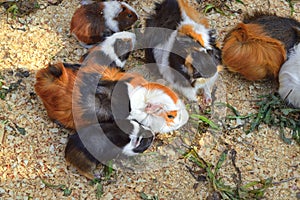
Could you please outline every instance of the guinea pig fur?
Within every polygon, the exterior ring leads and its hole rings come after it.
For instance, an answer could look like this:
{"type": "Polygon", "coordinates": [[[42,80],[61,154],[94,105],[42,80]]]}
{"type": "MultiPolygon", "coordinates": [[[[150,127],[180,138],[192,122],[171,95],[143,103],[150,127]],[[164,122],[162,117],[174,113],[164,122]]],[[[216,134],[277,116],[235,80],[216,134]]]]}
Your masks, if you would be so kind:
{"type": "Polygon", "coordinates": [[[69,105],[72,105],[72,97],[73,87],[77,74],[80,65],[76,64],[58,63],[55,64],[50,64],[45,68],[38,71],[36,75],[35,91],[42,101],[46,109],[48,115],[51,119],[55,120],[61,124],[68,128],[74,128],[74,124],[72,110],[69,105]]]}
{"type": "Polygon", "coordinates": [[[278,91],[282,99],[283,99],[288,103],[295,107],[300,108],[300,44],[297,44],[291,51],[291,53],[288,59],[282,66],[279,73],[279,89],[278,91]]]}
{"type": "Polygon", "coordinates": [[[70,33],[85,47],[92,47],[88,46],[102,41],[107,37],[111,35],[116,32],[123,31],[131,27],[137,20],[138,16],[135,10],[125,2],[111,1],[106,2],[96,2],[89,4],[83,5],[76,10],[71,20],[70,33]]]}
{"type": "Polygon", "coordinates": [[[67,164],[75,167],[83,175],[89,179],[94,179],[95,177],[93,171],[99,163],[106,164],[106,162],[115,159],[121,159],[128,156],[133,156],[143,152],[150,147],[154,139],[154,133],[149,130],[138,123],[130,120],[118,120],[116,121],[92,125],[79,130],[74,134],[69,136],[68,142],[65,151],[65,157],[67,164]]]}
{"type": "Polygon", "coordinates": [[[220,62],[220,50],[217,48],[215,30],[209,28],[207,19],[202,16],[195,10],[191,7],[183,0],[165,0],[161,3],[156,3],[155,13],[146,20],[145,39],[149,48],[145,50],[146,59],[148,63],[156,63],[157,71],[175,88],[190,100],[197,101],[197,97],[200,89],[204,89],[204,101],[207,103],[211,102],[211,91],[218,74],[218,66],[220,62]]]}
{"type": "Polygon", "coordinates": [[[279,17],[273,14],[262,13],[260,12],[256,12],[252,15],[246,15],[243,22],[238,24],[236,27],[231,30],[225,38],[222,50],[222,61],[223,63],[229,71],[240,73],[248,80],[258,80],[268,78],[268,77],[277,78],[281,66],[287,58],[290,49],[299,39],[299,32],[293,27],[300,25],[296,20],[289,18],[279,17]]]}
{"type": "Polygon", "coordinates": [[[87,53],[81,57],[80,61],[83,65],[87,65],[90,63],[96,63],[100,65],[104,65],[109,66],[123,68],[131,52],[134,48],[136,42],[136,38],[135,34],[128,32],[123,31],[125,32],[118,32],[106,38],[104,41],[90,49],[89,49],[88,53],[87,53]]]}

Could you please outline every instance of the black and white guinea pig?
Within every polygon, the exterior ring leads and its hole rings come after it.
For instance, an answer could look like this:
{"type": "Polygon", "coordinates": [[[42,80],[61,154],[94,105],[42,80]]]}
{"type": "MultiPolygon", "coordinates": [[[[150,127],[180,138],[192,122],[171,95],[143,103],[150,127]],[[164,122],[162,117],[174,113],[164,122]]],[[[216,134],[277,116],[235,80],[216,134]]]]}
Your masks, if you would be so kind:
{"type": "Polygon", "coordinates": [[[183,0],[165,0],[161,3],[156,3],[155,13],[146,20],[145,38],[144,40],[148,49],[145,50],[146,59],[148,63],[157,63],[154,68],[175,88],[190,100],[197,101],[198,99],[199,90],[203,88],[204,100],[205,103],[211,103],[211,94],[212,88],[218,76],[218,67],[220,63],[220,51],[216,43],[216,31],[209,28],[207,19],[191,7],[183,0]]]}
{"type": "Polygon", "coordinates": [[[283,99],[288,103],[295,107],[300,108],[300,43],[299,43],[291,50],[290,55],[288,59],[282,66],[279,73],[279,89],[278,91],[282,99],[283,99]]]}
{"type": "Polygon", "coordinates": [[[257,80],[264,79],[269,77],[273,78],[277,78],[281,66],[287,58],[290,50],[300,39],[300,30],[299,32],[300,23],[296,20],[292,18],[282,17],[277,16],[274,14],[256,11],[252,14],[246,14],[244,17],[243,22],[240,23],[229,32],[225,38],[222,50],[222,62],[229,71],[239,73],[249,80],[257,80]]]}
{"type": "Polygon", "coordinates": [[[143,152],[150,147],[154,139],[154,133],[152,132],[135,121],[131,120],[118,120],[116,121],[97,124],[82,128],[74,134],[69,136],[68,142],[65,151],[65,157],[67,164],[75,167],[81,175],[83,175],[89,179],[94,179],[95,177],[93,171],[99,163],[106,164],[107,161],[120,158],[121,159],[128,156],[134,156],[143,152]]]}
{"type": "Polygon", "coordinates": [[[90,63],[96,63],[100,65],[102,65],[114,67],[123,68],[130,54],[133,50],[135,46],[136,41],[136,37],[134,33],[123,31],[122,32],[118,32],[108,37],[102,42],[96,46],[92,47],[86,54],[81,57],[80,61],[83,65],[87,65],[90,63]]]}
{"type": "Polygon", "coordinates": [[[116,32],[123,31],[130,28],[138,19],[138,15],[134,9],[125,2],[113,1],[109,1],[107,2],[94,2],[89,4],[83,5],[76,10],[71,20],[70,32],[83,46],[88,48],[97,43],[103,41],[106,37],[111,35],[116,32]]]}

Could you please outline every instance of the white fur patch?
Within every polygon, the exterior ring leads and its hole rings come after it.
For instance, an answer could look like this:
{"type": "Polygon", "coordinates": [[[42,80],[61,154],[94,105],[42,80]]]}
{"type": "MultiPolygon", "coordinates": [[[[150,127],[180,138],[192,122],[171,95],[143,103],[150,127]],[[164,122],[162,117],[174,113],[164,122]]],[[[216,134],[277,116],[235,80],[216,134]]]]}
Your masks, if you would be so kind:
{"type": "Polygon", "coordinates": [[[202,37],[204,42],[204,46],[206,49],[210,49],[212,48],[209,42],[210,38],[209,32],[210,30],[208,29],[202,24],[196,22],[189,17],[188,16],[183,10],[181,13],[183,20],[180,25],[179,28],[184,25],[192,25],[194,27],[194,31],[198,34],[201,34],[202,37]]]}
{"type": "Polygon", "coordinates": [[[288,60],[283,64],[279,73],[279,93],[282,98],[282,99],[286,99],[287,102],[298,108],[300,108],[300,44],[299,44],[294,47],[294,48],[288,60]]]}
{"type": "Polygon", "coordinates": [[[82,5],[86,5],[94,3],[94,1],[92,0],[83,0],[79,3],[82,5]]]}
{"type": "Polygon", "coordinates": [[[188,119],[188,114],[186,110],[184,105],[180,99],[175,103],[172,98],[162,91],[163,90],[155,89],[148,90],[140,85],[139,87],[133,89],[129,94],[130,97],[131,111],[129,119],[134,119],[150,129],[155,132],[159,132],[164,133],[172,131],[177,129],[186,123],[188,119]],[[159,115],[164,112],[169,112],[172,111],[177,111],[177,115],[175,118],[173,123],[168,124],[165,118],[159,115]],[[157,113],[147,113],[146,108],[149,104],[158,106],[162,109],[157,113]]]}
{"type": "Polygon", "coordinates": [[[126,62],[126,60],[122,62],[116,54],[114,48],[114,44],[117,39],[131,39],[133,46],[133,48],[136,42],[136,37],[134,33],[124,31],[122,32],[118,32],[106,38],[101,44],[101,49],[103,49],[103,52],[111,58],[111,60],[115,61],[117,65],[118,66],[122,68],[123,68],[126,62]]]}
{"type": "Polygon", "coordinates": [[[119,28],[118,21],[114,20],[115,17],[119,15],[119,14],[122,10],[120,2],[116,1],[109,1],[107,2],[103,2],[104,6],[103,12],[105,20],[106,26],[110,29],[115,32],[118,32],[119,30],[119,28]]]}
{"type": "Polygon", "coordinates": [[[174,44],[175,39],[178,32],[176,31],[175,31],[170,35],[169,40],[162,44],[157,45],[153,50],[153,53],[160,73],[163,77],[166,80],[171,83],[173,83],[175,82],[175,78],[173,74],[172,70],[169,65],[169,56],[174,44]]]}
{"type": "Polygon", "coordinates": [[[212,49],[211,45],[210,44],[210,37],[209,32],[210,30],[208,29],[203,25],[195,22],[189,18],[188,18],[182,22],[181,23],[179,27],[177,28],[181,29],[179,28],[185,25],[192,25],[195,32],[196,33],[201,35],[204,42],[204,48],[207,49],[212,49]]]}
{"type": "Polygon", "coordinates": [[[142,138],[141,136],[139,137],[138,138],[138,134],[140,130],[140,125],[137,123],[133,121],[131,121],[132,126],[133,124],[133,129],[131,134],[130,132],[130,136],[129,136],[131,140],[130,141],[127,145],[125,145],[122,151],[123,153],[124,154],[128,156],[133,156],[138,154],[133,151],[134,148],[138,147],[142,138]]]}

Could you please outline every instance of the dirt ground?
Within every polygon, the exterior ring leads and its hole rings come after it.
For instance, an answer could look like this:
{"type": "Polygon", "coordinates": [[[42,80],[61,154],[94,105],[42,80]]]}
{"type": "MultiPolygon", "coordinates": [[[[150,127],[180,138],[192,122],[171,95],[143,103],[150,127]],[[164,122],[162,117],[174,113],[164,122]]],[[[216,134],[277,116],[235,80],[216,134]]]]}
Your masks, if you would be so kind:
{"type": "MultiPolygon", "coordinates": [[[[79,4],[79,0],[69,1],[64,0],[58,5],[49,5],[47,1],[40,1],[41,7],[35,12],[27,16],[20,18],[7,17],[4,9],[0,7],[0,49],[0,80],[6,87],[13,84],[16,88],[8,93],[4,99],[0,99],[0,199],[96,199],[96,186],[91,184],[85,177],[79,175],[75,169],[67,168],[64,158],[64,150],[69,130],[60,127],[49,119],[40,99],[35,94],[34,87],[36,71],[44,67],[50,62],[61,61],[75,63],[85,51],[69,33],[69,25],[72,15],[79,4]],[[64,185],[73,191],[66,197],[61,189],[44,185],[43,180],[53,185],[64,185]]],[[[206,199],[211,191],[208,182],[199,182],[198,187],[194,187],[196,181],[187,169],[188,162],[182,158],[182,151],[186,145],[196,146],[199,155],[210,163],[216,163],[222,151],[228,148],[236,150],[237,154],[236,163],[241,171],[243,183],[273,177],[275,184],[268,189],[264,199],[285,200],[297,199],[296,194],[300,192],[300,147],[297,143],[286,144],[279,137],[279,130],[272,127],[261,125],[258,130],[247,135],[240,129],[225,132],[208,130],[200,133],[191,118],[187,125],[175,132],[159,137],[152,146],[145,154],[143,161],[133,166],[134,170],[120,169],[115,172],[110,182],[105,184],[102,199],[141,199],[141,192],[151,196],[158,196],[158,199],[206,199]]],[[[255,101],[259,95],[268,94],[276,90],[276,84],[272,81],[249,82],[238,75],[223,71],[216,85],[216,102],[227,102],[234,106],[244,115],[256,110],[255,101]]],[[[290,16],[290,9],[288,3],[283,0],[266,1],[262,0],[244,0],[245,6],[232,1],[229,7],[235,10],[241,9],[241,13],[250,12],[255,9],[268,10],[280,16],[290,16]]],[[[215,12],[210,12],[207,16],[212,27],[217,29],[218,38],[221,42],[225,34],[238,22],[242,19],[242,14],[236,13],[230,16],[221,15],[215,12]]],[[[141,22],[153,8],[154,1],[142,1],[132,0],[128,3],[135,8],[141,17],[141,22]]],[[[233,170],[227,160],[219,172],[227,183],[231,181],[233,170]]],[[[136,52],[130,58],[127,65],[143,72],[142,63],[138,58],[142,52],[136,52]]],[[[212,118],[217,120],[224,119],[228,109],[215,107],[212,114],[212,118]]],[[[300,21],[300,5],[296,2],[294,17],[300,21]]],[[[193,2],[196,7],[200,10],[199,3],[193,2]]]]}

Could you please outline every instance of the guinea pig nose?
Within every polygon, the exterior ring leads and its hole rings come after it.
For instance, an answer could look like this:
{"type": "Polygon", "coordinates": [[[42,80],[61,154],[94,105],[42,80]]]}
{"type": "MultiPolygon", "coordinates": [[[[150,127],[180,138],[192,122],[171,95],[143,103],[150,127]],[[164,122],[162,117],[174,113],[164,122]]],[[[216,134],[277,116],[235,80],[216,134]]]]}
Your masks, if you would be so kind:
{"type": "Polygon", "coordinates": [[[145,150],[149,148],[152,143],[154,139],[154,136],[149,137],[143,138],[142,138],[140,142],[139,146],[137,146],[137,147],[133,149],[133,152],[137,153],[141,153],[145,151],[145,150]]]}

